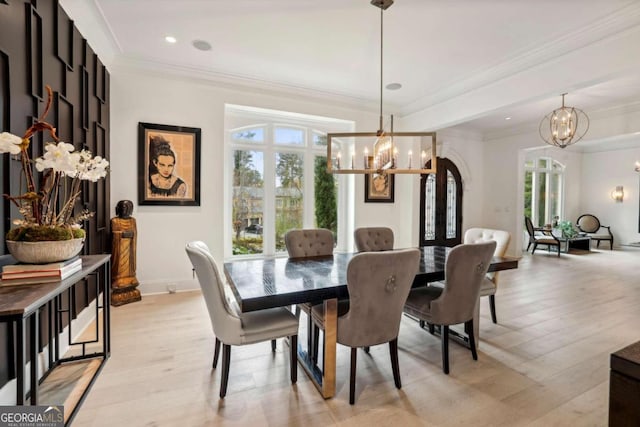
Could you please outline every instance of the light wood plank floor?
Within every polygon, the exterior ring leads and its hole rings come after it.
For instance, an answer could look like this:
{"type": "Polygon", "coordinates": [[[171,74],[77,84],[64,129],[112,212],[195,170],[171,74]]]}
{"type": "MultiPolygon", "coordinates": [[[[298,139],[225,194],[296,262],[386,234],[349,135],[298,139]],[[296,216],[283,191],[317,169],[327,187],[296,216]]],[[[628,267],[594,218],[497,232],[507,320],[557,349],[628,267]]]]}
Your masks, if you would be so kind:
{"type": "Polygon", "coordinates": [[[519,269],[501,273],[497,304],[499,325],[491,323],[487,298],[482,299],[479,361],[473,362],[469,351],[455,344],[450,345],[451,373],[447,376],[441,372],[440,340],[419,329],[415,322],[404,318],[399,338],[399,357],[403,388],[398,390],[394,387],[387,346],[372,347],[370,356],[359,352],[356,405],[349,405],[349,350],[339,345],[337,361],[337,396],[325,402],[300,368],[297,386],[289,385],[288,347],[280,340],[274,356],[268,343],[232,348],[229,390],[225,400],[218,399],[220,367],[212,372],[213,338],[209,319],[200,292],[145,296],[141,302],[112,309],[112,355],[74,421],[74,426],[194,426],[220,425],[241,426],[385,426],[445,426],[462,425],[485,426],[605,426],[608,420],[609,354],[640,339],[640,280],[637,272],[640,250],[574,252],[559,258],[544,251],[522,258],[519,269]]]}

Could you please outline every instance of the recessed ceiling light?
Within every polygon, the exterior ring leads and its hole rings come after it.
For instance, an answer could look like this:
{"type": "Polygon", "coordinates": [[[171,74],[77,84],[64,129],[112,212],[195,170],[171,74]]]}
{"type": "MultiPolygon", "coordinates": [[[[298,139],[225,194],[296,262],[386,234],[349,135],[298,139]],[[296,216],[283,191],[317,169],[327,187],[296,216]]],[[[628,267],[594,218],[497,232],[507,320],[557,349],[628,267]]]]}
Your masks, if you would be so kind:
{"type": "Polygon", "coordinates": [[[505,117],[505,120],[511,120],[511,117],[505,117]]]}
{"type": "Polygon", "coordinates": [[[403,87],[402,86],[400,83],[391,83],[385,86],[389,90],[397,90],[403,87]]]}
{"type": "Polygon", "coordinates": [[[168,43],[174,44],[178,41],[177,40],[175,37],[171,36],[165,36],[165,41],[168,43]]]}
{"type": "Polygon", "coordinates": [[[206,41],[202,40],[193,40],[192,45],[197,49],[203,51],[208,51],[212,48],[211,44],[206,41]]]}

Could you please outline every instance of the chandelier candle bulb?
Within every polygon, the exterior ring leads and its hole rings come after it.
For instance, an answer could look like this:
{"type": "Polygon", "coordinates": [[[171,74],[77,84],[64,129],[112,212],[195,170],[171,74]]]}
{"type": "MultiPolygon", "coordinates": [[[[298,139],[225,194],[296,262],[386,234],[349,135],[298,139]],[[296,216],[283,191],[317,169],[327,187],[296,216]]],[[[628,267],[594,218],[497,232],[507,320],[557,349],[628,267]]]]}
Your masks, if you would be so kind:
{"type": "Polygon", "coordinates": [[[425,167],[424,166],[426,162],[426,152],[423,150],[421,153],[421,160],[422,162],[421,167],[425,167]]]}
{"type": "Polygon", "coordinates": [[[409,150],[408,153],[408,169],[411,169],[412,165],[412,150],[409,150]]]}
{"type": "Polygon", "coordinates": [[[341,169],[340,163],[341,159],[341,152],[338,152],[336,156],[337,165],[337,169],[341,169]]]}
{"type": "Polygon", "coordinates": [[[364,149],[364,161],[363,166],[364,164],[364,169],[369,169],[368,158],[368,149],[366,146],[364,149]]]}
{"type": "Polygon", "coordinates": [[[355,158],[356,152],[354,147],[351,152],[351,169],[355,169],[355,158]]]}

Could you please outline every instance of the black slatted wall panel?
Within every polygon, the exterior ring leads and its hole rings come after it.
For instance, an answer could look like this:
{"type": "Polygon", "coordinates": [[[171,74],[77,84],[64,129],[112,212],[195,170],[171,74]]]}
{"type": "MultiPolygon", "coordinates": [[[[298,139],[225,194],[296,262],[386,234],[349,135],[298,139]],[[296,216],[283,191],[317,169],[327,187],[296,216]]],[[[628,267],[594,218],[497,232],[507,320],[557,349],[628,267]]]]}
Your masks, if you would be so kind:
{"type": "MultiPolygon", "coordinates": [[[[7,131],[20,136],[44,110],[47,95],[44,85],[50,85],[54,93],[52,107],[46,120],[55,126],[60,139],[74,144],[77,149],[85,148],[98,155],[109,158],[109,73],[57,0],[0,0],[0,131],[7,131]]],[[[109,178],[96,184],[84,185],[82,198],[77,207],[78,213],[83,207],[97,213],[83,225],[87,233],[84,252],[93,254],[109,252],[109,178]]],[[[3,154],[0,160],[1,193],[19,194],[20,189],[20,161],[14,156],[3,154]]],[[[3,323],[0,327],[0,388],[12,377],[13,370],[9,363],[12,359],[12,335],[3,323]]],[[[73,317],[95,298],[94,283],[77,287],[71,298],[71,310],[73,317]]],[[[0,230],[3,236],[10,227],[12,218],[20,217],[18,211],[3,199],[0,203],[0,230]]],[[[30,154],[35,158],[42,154],[44,145],[50,139],[41,134],[32,140],[30,154]]],[[[41,317],[42,342],[46,342],[47,316],[45,311],[41,317]]],[[[7,253],[5,246],[0,244],[0,255],[7,253]]]]}

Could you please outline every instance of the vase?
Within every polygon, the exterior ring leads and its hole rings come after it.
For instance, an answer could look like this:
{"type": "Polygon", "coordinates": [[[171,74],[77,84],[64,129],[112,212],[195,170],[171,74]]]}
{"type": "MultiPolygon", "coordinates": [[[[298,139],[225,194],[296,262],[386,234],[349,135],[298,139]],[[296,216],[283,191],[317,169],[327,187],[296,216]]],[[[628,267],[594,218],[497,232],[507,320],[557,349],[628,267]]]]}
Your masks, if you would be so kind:
{"type": "Polygon", "coordinates": [[[7,247],[12,256],[21,263],[38,264],[50,263],[64,261],[77,255],[82,250],[84,242],[84,238],[78,238],[69,240],[30,242],[18,241],[6,241],[7,247]]]}

